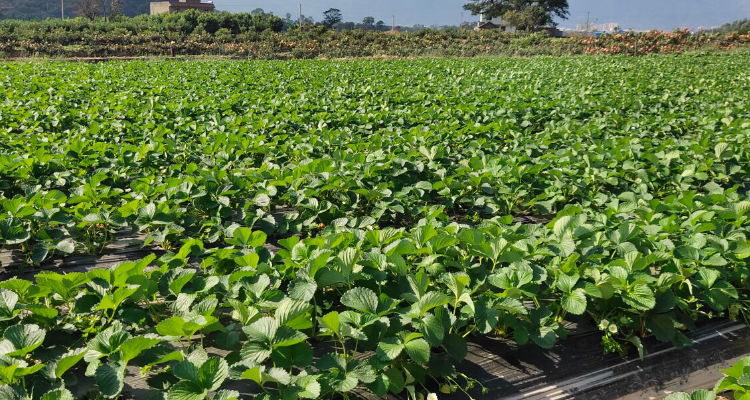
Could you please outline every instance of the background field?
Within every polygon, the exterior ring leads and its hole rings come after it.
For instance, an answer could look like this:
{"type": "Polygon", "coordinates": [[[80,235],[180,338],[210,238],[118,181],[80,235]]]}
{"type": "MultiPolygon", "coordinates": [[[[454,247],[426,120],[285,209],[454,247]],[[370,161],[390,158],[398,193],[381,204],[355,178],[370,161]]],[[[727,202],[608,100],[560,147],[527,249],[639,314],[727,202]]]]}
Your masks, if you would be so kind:
{"type": "Polygon", "coordinates": [[[366,389],[377,395],[482,390],[453,368],[467,355],[467,341],[487,337],[548,348],[569,335],[571,324],[599,329],[603,352],[636,355],[644,351],[642,340],[657,339],[679,347],[690,343],[687,333],[711,318],[746,319],[748,308],[750,121],[750,54],[588,57],[487,60],[228,61],[67,63],[3,63],[0,78],[0,185],[4,213],[0,218],[0,244],[16,258],[2,267],[8,275],[76,253],[95,255],[125,235],[160,255],[106,269],[70,273],[40,272],[32,279],[0,281],[0,324],[6,330],[0,348],[5,394],[68,387],[80,396],[90,387],[106,396],[135,393],[122,382],[146,365],[152,393],[163,392],[180,399],[200,398],[239,379],[252,391],[269,390],[270,395],[330,398],[366,389]]]}

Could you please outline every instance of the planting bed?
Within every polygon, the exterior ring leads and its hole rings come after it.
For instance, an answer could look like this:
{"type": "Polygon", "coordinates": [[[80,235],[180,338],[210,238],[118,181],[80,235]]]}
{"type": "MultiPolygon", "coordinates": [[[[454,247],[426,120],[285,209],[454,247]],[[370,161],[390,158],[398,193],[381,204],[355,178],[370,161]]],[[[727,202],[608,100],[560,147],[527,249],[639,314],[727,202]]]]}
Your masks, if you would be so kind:
{"type": "Polygon", "coordinates": [[[435,391],[442,398],[613,398],[662,384],[740,356],[747,345],[750,204],[745,185],[750,179],[750,55],[729,54],[704,56],[542,58],[525,60],[456,60],[308,62],[216,62],[3,63],[0,98],[0,263],[0,399],[126,398],[184,400],[250,398],[266,399],[381,397],[420,399],[435,391]]]}

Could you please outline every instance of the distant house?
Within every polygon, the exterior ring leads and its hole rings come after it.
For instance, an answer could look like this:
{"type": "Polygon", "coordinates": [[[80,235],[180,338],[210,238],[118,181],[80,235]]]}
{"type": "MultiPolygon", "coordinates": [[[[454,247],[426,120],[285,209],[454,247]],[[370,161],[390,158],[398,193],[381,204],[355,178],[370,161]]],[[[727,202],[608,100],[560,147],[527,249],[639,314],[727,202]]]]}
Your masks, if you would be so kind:
{"type": "Polygon", "coordinates": [[[509,32],[516,32],[516,27],[512,26],[504,21],[501,17],[487,18],[484,14],[480,14],[480,20],[474,30],[487,30],[498,29],[502,31],[509,32]]]}
{"type": "Polygon", "coordinates": [[[205,12],[212,12],[215,10],[215,6],[212,2],[202,3],[201,0],[179,0],[175,1],[159,1],[150,3],[150,14],[153,15],[163,13],[174,13],[190,9],[194,9],[205,12]]]}
{"type": "Polygon", "coordinates": [[[491,30],[498,29],[501,27],[500,26],[488,21],[489,22],[481,22],[473,29],[476,30],[491,30]]]}

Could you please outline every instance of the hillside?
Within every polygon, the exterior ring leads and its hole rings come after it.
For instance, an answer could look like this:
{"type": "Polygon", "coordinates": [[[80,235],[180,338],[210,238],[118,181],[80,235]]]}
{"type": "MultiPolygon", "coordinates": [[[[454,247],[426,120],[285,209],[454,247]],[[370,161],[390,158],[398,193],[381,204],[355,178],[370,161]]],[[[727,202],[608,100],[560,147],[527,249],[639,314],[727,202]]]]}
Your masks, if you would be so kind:
{"type": "MultiPolygon", "coordinates": [[[[5,19],[13,19],[36,20],[40,19],[60,17],[60,9],[61,5],[59,0],[0,0],[0,18],[5,19]]],[[[150,0],[124,0],[124,11],[125,15],[130,16],[149,13],[149,6],[150,0]]],[[[65,16],[77,16],[77,11],[74,0],[65,0],[65,16]]]]}

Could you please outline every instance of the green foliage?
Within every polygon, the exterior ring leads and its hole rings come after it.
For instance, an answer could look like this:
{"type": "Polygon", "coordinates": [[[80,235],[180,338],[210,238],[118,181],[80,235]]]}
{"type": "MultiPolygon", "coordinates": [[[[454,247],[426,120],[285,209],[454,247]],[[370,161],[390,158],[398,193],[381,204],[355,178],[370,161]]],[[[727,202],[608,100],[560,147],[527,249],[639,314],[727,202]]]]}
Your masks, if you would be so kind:
{"type": "Polygon", "coordinates": [[[750,399],[750,356],[737,362],[731,367],[723,371],[724,378],[717,383],[714,389],[715,392],[719,393],[725,391],[731,391],[735,400],[746,400],[750,399]]]}
{"type": "Polygon", "coordinates": [[[474,15],[481,14],[488,18],[499,17],[520,29],[530,29],[543,26],[554,25],[554,18],[567,18],[569,6],[567,0],[468,0],[468,3],[464,5],[465,9],[471,11],[474,15]]]}
{"type": "MultiPolygon", "coordinates": [[[[155,395],[170,399],[237,399],[228,381],[238,381],[261,399],[332,398],[365,389],[382,398],[390,393],[415,398],[434,379],[456,390],[456,365],[468,355],[468,342],[482,334],[549,349],[565,336],[568,318],[600,327],[604,351],[645,355],[646,337],[685,346],[695,320],[747,317],[750,201],[746,179],[750,171],[750,94],[739,85],[749,60],[747,54],[667,57],[313,62],[149,62],[86,64],[6,63],[0,107],[0,235],[2,248],[24,255],[26,263],[41,265],[70,253],[98,252],[128,230],[140,233],[144,247],[163,254],[85,272],[38,272],[33,282],[15,278],[0,282],[0,373],[1,393],[23,399],[45,384],[49,399],[70,397],[66,389],[82,376],[102,397],[117,398],[135,367],[140,367],[155,395]],[[537,215],[544,223],[518,219],[537,215]]],[[[729,371],[723,389],[738,390],[747,382],[745,366],[729,371]]]]}

